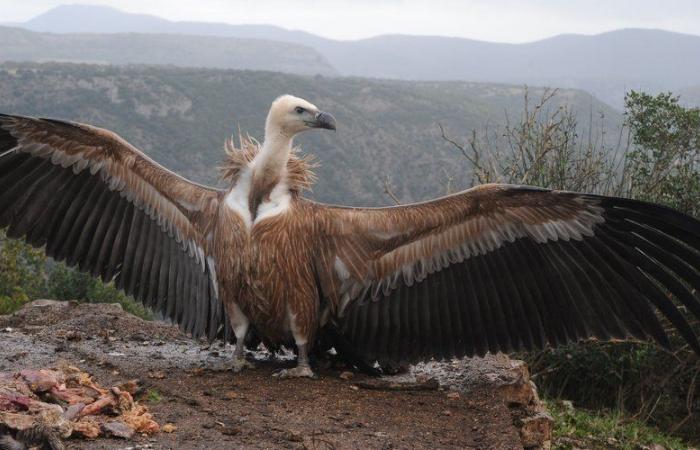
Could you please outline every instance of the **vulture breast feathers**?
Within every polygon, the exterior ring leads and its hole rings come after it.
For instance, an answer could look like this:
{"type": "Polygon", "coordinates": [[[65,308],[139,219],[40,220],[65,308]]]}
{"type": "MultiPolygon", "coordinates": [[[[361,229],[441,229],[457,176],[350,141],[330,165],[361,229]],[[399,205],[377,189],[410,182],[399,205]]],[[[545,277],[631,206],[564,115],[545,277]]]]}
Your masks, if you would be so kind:
{"type": "MultiPolygon", "coordinates": [[[[498,184],[481,186],[429,202],[383,208],[352,208],[326,205],[305,199],[298,193],[310,185],[309,161],[287,154],[286,178],[293,204],[282,213],[291,216],[285,223],[306,224],[307,234],[298,238],[310,247],[309,270],[302,271],[318,289],[316,328],[332,331],[338,345],[370,363],[393,364],[553,346],[586,338],[654,340],[667,347],[669,343],[659,318],[666,318],[699,354],[700,345],[681,309],[700,319],[700,221],[664,206],[627,199],[498,184]]],[[[227,192],[198,185],[172,173],[111,132],[81,124],[13,116],[0,116],[0,227],[7,227],[8,235],[45,248],[48,255],[115,284],[151,308],[164,314],[194,336],[231,336],[224,303],[238,299],[219,299],[218,276],[212,262],[215,252],[228,252],[227,258],[244,258],[233,249],[216,248],[210,240],[227,192]]],[[[258,146],[249,141],[241,151],[232,148],[224,173],[234,185],[243,169],[255,159],[258,146]]],[[[327,114],[320,125],[330,127],[327,114]]]]}

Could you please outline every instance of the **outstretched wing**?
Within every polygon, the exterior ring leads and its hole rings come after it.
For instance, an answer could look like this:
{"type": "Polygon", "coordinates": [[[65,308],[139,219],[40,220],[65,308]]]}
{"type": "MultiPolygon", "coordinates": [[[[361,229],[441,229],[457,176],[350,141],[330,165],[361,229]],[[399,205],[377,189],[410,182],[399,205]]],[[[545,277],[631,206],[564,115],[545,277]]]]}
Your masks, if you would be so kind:
{"type": "Polygon", "coordinates": [[[0,227],[8,227],[7,236],[25,239],[34,246],[45,246],[47,255],[107,281],[115,280],[118,287],[180,324],[182,329],[196,336],[206,334],[213,338],[222,322],[223,308],[217,299],[214,269],[207,260],[208,246],[206,236],[219,200],[220,192],[191,182],[164,168],[112,132],[86,125],[47,119],[0,115],[0,227]]]}
{"type": "Polygon", "coordinates": [[[505,185],[486,185],[426,203],[386,208],[347,208],[318,205],[316,218],[318,227],[316,270],[323,295],[332,307],[330,316],[344,338],[369,361],[378,360],[381,364],[410,362],[432,357],[441,358],[539,348],[592,337],[654,339],[667,346],[668,339],[655,313],[659,310],[699,354],[700,347],[693,331],[668,294],[672,294],[699,319],[700,309],[697,292],[700,287],[700,221],[662,206],[632,200],[505,185]]]}

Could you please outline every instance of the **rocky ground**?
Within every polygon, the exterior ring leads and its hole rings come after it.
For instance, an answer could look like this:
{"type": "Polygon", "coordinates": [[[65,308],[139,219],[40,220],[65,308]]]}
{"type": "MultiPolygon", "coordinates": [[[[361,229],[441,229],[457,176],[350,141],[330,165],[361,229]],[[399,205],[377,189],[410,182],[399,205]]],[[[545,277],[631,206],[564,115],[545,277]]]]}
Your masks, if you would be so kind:
{"type": "Polygon", "coordinates": [[[294,363],[288,358],[271,358],[263,352],[252,353],[258,368],[234,375],[228,368],[233,347],[192,340],[172,326],[142,320],[126,313],[117,305],[36,301],[14,314],[0,317],[0,371],[7,372],[55,367],[70,364],[90,373],[95,381],[104,386],[117,386],[129,380],[137,380],[141,388],[134,398],[148,408],[161,427],[169,423],[168,431],[151,435],[137,434],[129,440],[103,436],[93,440],[70,438],[64,441],[67,448],[86,449],[171,449],[294,448],[322,449],[371,448],[449,448],[488,449],[547,448],[551,439],[551,420],[543,410],[523,363],[501,356],[419,365],[406,374],[378,379],[348,372],[342,367],[319,369],[319,380],[281,380],[270,376],[276,370],[294,363]]]}

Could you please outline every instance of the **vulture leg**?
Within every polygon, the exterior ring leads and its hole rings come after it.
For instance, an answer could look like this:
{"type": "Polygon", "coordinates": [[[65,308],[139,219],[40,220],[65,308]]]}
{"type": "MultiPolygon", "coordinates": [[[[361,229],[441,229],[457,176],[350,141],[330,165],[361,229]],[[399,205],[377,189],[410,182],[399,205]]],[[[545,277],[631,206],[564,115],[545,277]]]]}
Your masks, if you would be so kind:
{"type": "Polygon", "coordinates": [[[308,343],[303,344],[297,343],[298,355],[297,362],[297,366],[291,369],[283,369],[280,371],[274,373],[273,376],[281,378],[317,378],[315,374],[310,367],[308,353],[308,343]]]}
{"type": "Polygon", "coordinates": [[[245,339],[248,332],[250,323],[248,318],[240,309],[237,304],[233,303],[231,318],[231,323],[236,339],[236,343],[234,353],[234,358],[232,370],[235,374],[241,371],[245,368],[253,369],[256,366],[251,362],[247,361],[245,357],[245,339]]]}
{"type": "Polygon", "coordinates": [[[290,310],[290,326],[297,350],[297,366],[291,369],[284,369],[272,375],[281,378],[317,378],[310,366],[308,353],[309,347],[309,330],[305,330],[297,320],[297,314],[292,314],[290,310]]]}

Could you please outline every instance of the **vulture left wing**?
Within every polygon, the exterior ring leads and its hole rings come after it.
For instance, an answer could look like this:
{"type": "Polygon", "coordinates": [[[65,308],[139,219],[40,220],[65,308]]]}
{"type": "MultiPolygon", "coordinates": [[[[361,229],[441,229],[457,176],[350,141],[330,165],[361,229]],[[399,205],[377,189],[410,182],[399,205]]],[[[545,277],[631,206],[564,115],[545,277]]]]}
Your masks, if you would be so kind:
{"type": "Polygon", "coordinates": [[[219,201],[220,192],[191,182],[162,167],[114,133],[86,125],[47,119],[0,115],[0,227],[8,227],[7,236],[25,239],[34,246],[45,246],[48,255],[108,281],[115,279],[118,287],[180,324],[184,330],[198,336],[206,333],[212,339],[224,323],[221,303],[217,300],[215,274],[207,258],[208,245],[206,237],[219,201]]]}
{"type": "Polygon", "coordinates": [[[340,332],[368,362],[376,360],[383,364],[411,362],[432,357],[442,358],[539,348],[592,337],[653,339],[667,346],[669,341],[654,311],[659,310],[676,328],[698,354],[700,346],[690,326],[671,299],[670,293],[700,319],[700,303],[696,295],[700,285],[700,221],[663,206],[631,200],[507,185],[486,185],[430,202],[386,208],[347,208],[321,205],[317,208],[318,250],[315,265],[322,294],[331,306],[331,319],[340,332]]]}

